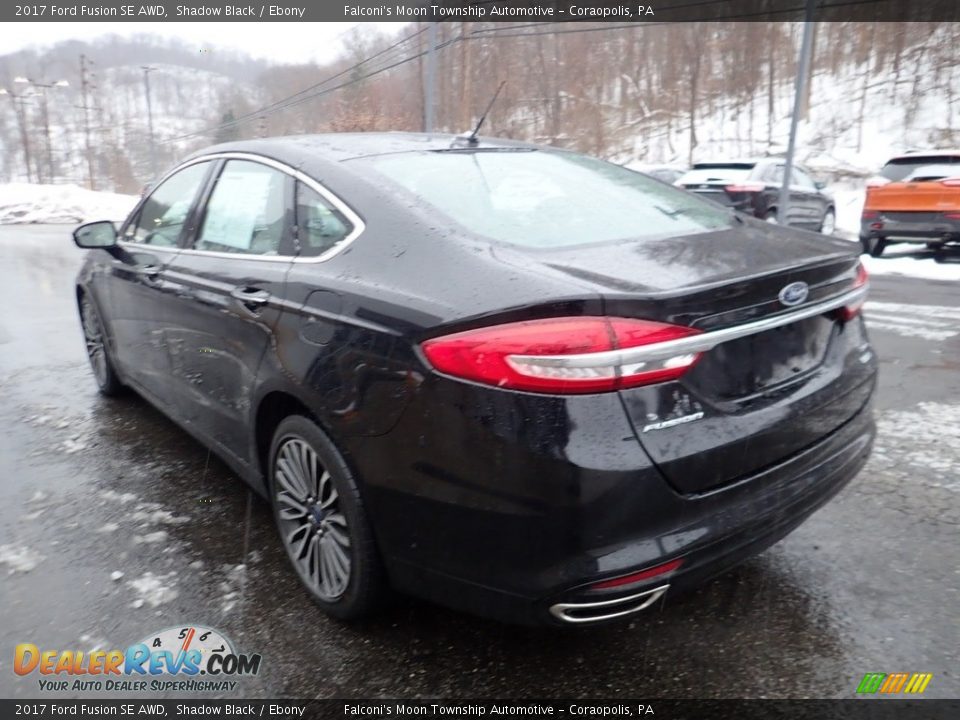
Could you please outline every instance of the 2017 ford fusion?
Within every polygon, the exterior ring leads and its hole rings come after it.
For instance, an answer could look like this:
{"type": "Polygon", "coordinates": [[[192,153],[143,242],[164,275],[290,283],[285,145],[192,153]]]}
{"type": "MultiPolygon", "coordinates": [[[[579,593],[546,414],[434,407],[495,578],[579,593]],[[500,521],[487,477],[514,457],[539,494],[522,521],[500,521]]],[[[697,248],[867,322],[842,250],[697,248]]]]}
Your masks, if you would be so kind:
{"type": "Polygon", "coordinates": [[[524,623],[590,623],[628,615],[757,553],[792,530],[852,479],[866,460],[875,434],[870,407],[877,366],[859,312],[867,291],[867,277],[849,243],[761,222],[618,166],[570,152],[508,141],[409,134],[357,134],[282,138],[224,144],[193,155],[158,182],[118,230],[108,222],[77,228],[75,243],[90,249],[75,288],[89,355],[99,388],[108,395],[132,387],[219,455],[272,503],[281,541],[305,587],[322,609],[341,618],[356,617],[374,610],[389,587],[481,614],[524,623]]]}

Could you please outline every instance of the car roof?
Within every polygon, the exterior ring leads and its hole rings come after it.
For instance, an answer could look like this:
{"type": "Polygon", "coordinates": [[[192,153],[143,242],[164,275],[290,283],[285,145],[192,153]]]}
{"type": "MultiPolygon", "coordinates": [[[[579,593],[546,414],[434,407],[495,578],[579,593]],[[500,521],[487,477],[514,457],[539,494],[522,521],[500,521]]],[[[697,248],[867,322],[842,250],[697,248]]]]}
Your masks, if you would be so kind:
{"type": "Polygon", "coordinates": [[[777,156],[767,156],[763,157],[750,157],[723,159],[713,159],[695,162],[693,167],[709,165],[756,165],[776,161],[783,162],[784,158],[777,156]]]}
{"type": "Polygon", "coordinates": [[[900,160],[906,160],[915,159],[919,157],[949,157],[956,156],[960,157],[960,149],[954,149],[952,150],[928,150],[930,151],[920,150],[912,151],[890,158],[889,162],[900,160]]]}
{"type": "Polygon", "coordinates": [[[367,156],[397,153],[446,150],[452,147],[466,147],[478,149],[519,148],[540,149],[538,145],[511,140],[479,136],[477,145],[468,145],[464,139],[457,135],[437,133],[433,134],[405,132],[370,132],[366,133],[330,133],[286,136],[226,143],[205,148],[195,153],[194,157],[220,152],[247,152],[267,155],[292,164],[298,164],[308,157],[336,162],[367,156]]]}

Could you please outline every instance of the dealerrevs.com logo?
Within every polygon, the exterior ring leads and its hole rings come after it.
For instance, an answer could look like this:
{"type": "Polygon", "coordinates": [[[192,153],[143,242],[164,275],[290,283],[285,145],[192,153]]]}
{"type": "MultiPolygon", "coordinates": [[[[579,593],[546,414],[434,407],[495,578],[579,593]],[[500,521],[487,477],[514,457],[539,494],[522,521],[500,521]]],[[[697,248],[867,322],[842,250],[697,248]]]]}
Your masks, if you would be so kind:
{"type": "Polygon", "coordinates": [[[32,643],[17,644],[14,654],[14,672],[21,676],[36,676],[41,691],[111,691],[115,692],[152,691],[221,692],[234,690],[239,682],[231,678],[258,675],[262,655],[237,653],[229,639],[217,630],[197,625],[182,627],[172,627],[151,635],[123,650],[94,651],[43,649],[32,643]]]}

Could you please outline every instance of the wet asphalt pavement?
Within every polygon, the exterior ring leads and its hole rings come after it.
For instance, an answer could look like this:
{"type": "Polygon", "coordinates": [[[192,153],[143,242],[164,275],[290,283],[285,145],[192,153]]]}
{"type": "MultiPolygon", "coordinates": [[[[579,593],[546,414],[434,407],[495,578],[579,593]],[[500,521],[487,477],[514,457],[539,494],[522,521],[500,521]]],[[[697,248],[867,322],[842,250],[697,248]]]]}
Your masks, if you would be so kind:
{"type": "Polygon", "coordinates": [[[194,622],[221,629],[241,651],[263,654],[261,675],[243,680],[240,697],[454,697],[459,698],[850,697],[865,672],[931,672],[927,697],[960,697],[960,291],[954,283],[875,275],[870,309],[873,343],[882,361],[877,407],[880,434],[876,451],[865,471],[831,503],[778,545],[690,595],[674,599],[624,624],[586,630],[525,630],[467,616],[413,600],[399,599],[381,618],[347,626],[322,616],[300,588],[276,538],[268,507],[201,446],[134,394],[114,401],[99,396],[86,360],[73,297],[73,278],[81,260],[65,226],[0,226],[0,657],[0,697],[39,697],[36,675],[22,679],[12,672],[13,648],[23,641],[54,649],[121,649],[160,629],[194,622]]]}

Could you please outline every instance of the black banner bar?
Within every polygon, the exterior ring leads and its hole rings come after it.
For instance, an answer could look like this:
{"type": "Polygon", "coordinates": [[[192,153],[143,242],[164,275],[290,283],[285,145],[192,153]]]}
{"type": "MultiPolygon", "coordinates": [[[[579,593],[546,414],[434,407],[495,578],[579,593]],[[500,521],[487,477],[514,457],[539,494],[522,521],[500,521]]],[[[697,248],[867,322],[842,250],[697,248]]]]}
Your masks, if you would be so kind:
{"type": "Polygon", "coordinates": [[[297,719],[311,720],[315,718],[354,720],[377,718],[401,719],[412,718],[556,718],[579,720],[619,720],[623,718],[655,718],[663,720],[954,720],[960,716],[960,700],[901,700],[880,698],[841,700],[809,700],[787,701],[765,700],[563,700],[459,700],[343,699],[313,700],[154,700],[131,698],[127,699],[17,700],[0,700],[0,716],[5,720],[17,718],[193,718],[225,717],[242,720],[250,718],[297,719]]]}
{"type": "MultiPolygon", "coordinates": [[[[239,22],[302,21],[407,22],[420,21],[463,22],[604,22],[630,23],[709,21],[786,21],[803,19],[806,0],[398,0],[276,0],[267,3],[217,0],[153,0],[141,4],[127,0],[62,0],[56,1],[0,3],[0,21],[80,22],[84,21],[239,22]]],[[[817,21],[871,21],[888,22],[960,20],[960,3],[955,0],[815,0],[817,21]]]]}

